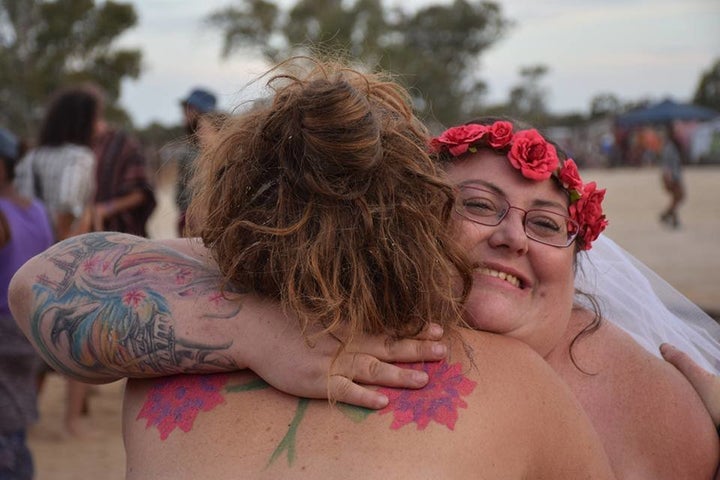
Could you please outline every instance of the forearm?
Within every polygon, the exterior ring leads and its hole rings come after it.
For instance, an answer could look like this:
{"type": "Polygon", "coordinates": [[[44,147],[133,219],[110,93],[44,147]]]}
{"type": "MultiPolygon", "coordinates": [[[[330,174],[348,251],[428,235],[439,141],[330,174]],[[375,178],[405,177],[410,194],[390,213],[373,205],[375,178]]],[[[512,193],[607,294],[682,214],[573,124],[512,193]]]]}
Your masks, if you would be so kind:
{"type": "Polygon", "coordinates": [[[55,221],[55,233],[57,241],[65,240],[73,235],[73,227],[76,221],[76,217],[71,213],[66,212],[57,214],[55,221]]]}
{"type": "Polygon", "coordinates": [[[58,244],[31,260],[19,270],[10,285],[9,300],[14,317],[46,361],[61,372],[85,381],[104,382],[123,377],[149,377],[180,373],[206,373],[241,369],[247,366],[235,339],[250,337],[244,328],[254,322],[243,322],[236,319],[242,308],[243,315],[254,315],[261,302],[237,293],[221,294],[219,273],[203,259],[204,251],[198,244],[196,256],[184,254],[159,243],[124,234],[94,233],[71,238],[58,244]]]}
{"type": "Polygon", "coordinates": [[[126,377],[152,377],[184,373],[215,373],[250,368],[275,387],[290,394],[312,398],[331,398],[369,408],[383,408],[389,400],[380,393],[352,382],[418,389],[427,383],[427,376],[412,369],[405,370],[385,362],[411,362],[439,360],[445,356],[446,348],[438,343],[443,329],[428,328],[418,338],[392,342],[383,336],[359,338],[338,358],[339,341],[330,335],[315,336],[310,347],[306,335],[313,336],[321,327],[302,332],[295,318],[285,314],[278,302],[262,299],[252,294],[220,291],[221,276],[204,248],[191,239],[176,239],[159,242],[124,234],[99,232],[74,237],[58,244],[26,263],[12,280],[9,292],[10,305],[15,319],[38,351],[50,365],[67,375],[86,382],[103,383],[126,377]]]}
{"type": "Polygon", "coordinates": [[[112,216],[137,207],[145,201],[145,192],[139,189],[131,192],[125,195],[113,198],[106,202],[101,203],[105,211],[105,216],[112,216]]]}

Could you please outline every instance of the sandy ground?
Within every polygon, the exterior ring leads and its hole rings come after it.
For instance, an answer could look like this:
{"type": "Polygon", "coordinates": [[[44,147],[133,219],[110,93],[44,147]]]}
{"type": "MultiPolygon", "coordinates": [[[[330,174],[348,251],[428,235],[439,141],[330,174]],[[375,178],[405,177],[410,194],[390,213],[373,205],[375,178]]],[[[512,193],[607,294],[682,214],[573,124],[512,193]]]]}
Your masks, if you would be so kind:
{"type": "MultiPolygon", "coordinates": [[[[651,168],[584,171],[584,178],[593,179],[608,190],[604,208],[611,222],[605,233],[652,268],[679,290],[708,311],[720,312],[720,192],[720,167],[686,169],[688,197],[681,210],[682,229],[669,230],[658,223],[658,215],[668,200],[661,188],[658,170],[651,168]]],[[[65,438],[60,434],[64,395],[64,381],[56,375],[50,375],[40,400],[41,420],[30,432],[30,444],[35,456],[38,480],[59,480],[92,479],[118,480],[124,478],[124,458],[120,421],[123,382],[97,386],[90,400],[90,420],[97,431],[94,437],[82,440],[65,438]]],[[[155,239],[173,237],[175,217],[171,188],[163,188],[158,191],[159,205],[151,220],[150,233],[155,239]]]]}

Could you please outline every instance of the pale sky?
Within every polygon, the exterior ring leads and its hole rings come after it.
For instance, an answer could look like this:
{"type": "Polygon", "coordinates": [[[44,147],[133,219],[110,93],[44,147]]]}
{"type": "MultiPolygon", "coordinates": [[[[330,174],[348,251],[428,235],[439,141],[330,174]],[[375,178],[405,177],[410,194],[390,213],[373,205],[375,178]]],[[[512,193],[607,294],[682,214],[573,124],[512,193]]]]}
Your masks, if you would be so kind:
{"type": "MultiPolygon", "coordinates": [[[[588,111],[592,97],[603,92],[613,93],[625,102],[642,98],[661,99],[669,97],[682,101],[690,101],[701,75],[720,55],[720,0],[499,0],[505,16],[515,22],[515,26],[482,57],[479,75],[490,87],[485,101],[492,103],[504,101],[510,88],[518,82],[518,68],[541,63],[550,69],[543,83],[549,94],[548,103],[552,112],[588,111]]],[[[201,20],[211,11],[231,4],[233,0],[133,0],[139,19],[137,27],[123,36],[120,43],[143,51],[144,74],[138,79],[124,82],[121,102],[140,128],[155,120],[169,125],[180,123],[181,113],[177,102],[197,85],[216,91],[221,109],[230,110],[253,93],[253,89],[243,88],[268,67],[261,59],[237,54],[226,60],[220,58],[221,34],[202,24],[201,20]]],[[[424,5],[430,3],[448,3],[448,0],[385,0],[388,5],[424,5]]]]}

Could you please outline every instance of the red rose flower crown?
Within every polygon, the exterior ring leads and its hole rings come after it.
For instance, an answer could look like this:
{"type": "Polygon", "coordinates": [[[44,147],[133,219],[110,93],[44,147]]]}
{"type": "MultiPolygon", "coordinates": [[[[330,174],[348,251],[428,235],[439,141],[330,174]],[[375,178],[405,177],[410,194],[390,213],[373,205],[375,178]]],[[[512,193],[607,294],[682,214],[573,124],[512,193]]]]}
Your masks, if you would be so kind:
{"type": "Polygon", "coordinates": [[[606,227],[608,222],[602,210],[602,203],[606,190],[597,189],[596,182],[583,183],[574,160],[568,158],[561,162],[554,146],[549,142],[535,129],[521,130],[514,132],[512,123],[507,121],[497,121],[490,125],[470,124],[450,128],[430,141],[430,148],[433,153],[447,153],[454,157],[477,152],[479,148],[483,148],[506,154],[510,164],[526,178],[537,181],[542,181],[554,176],[568,193],[570,201],[569,216],[579,224],[579,231],[577,237],[580,241],[580,250],[589,250],[592,243],[606,227]]]}

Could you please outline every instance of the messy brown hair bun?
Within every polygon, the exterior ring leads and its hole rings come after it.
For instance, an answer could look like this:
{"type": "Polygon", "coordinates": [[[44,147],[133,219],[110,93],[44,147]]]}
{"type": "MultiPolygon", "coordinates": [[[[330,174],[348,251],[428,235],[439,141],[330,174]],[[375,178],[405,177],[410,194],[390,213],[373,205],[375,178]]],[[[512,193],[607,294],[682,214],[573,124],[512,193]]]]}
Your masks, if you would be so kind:
{"type": "Polygon", "coordinates": [[[227,282],[238,288],[275,298],[298,317],[303,327],[320,322],[326,330],[345,339],[357,332],[405,337],[417,334],[429,320],[451,328],[460,321],[461,303],[470,287],[469,267],[453,238],[451,215],[455,190],[427,152],[427,131],[413,114],[408,94],[397,84],[378,74],[360,73],[341,64],[296,57],[275,68],[267,84],[275,94],[224,124],[215,145],[205,151],[198,162],[190,214],[198,226],[197,231],[213,254],[227,282]]]}

